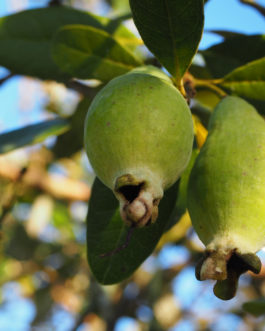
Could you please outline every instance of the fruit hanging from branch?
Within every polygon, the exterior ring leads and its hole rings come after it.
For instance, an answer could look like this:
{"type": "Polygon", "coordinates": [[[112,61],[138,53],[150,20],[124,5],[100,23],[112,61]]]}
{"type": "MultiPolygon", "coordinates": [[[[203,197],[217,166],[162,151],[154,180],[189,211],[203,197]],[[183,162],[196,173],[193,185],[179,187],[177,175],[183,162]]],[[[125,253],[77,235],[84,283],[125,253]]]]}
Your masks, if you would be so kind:
{"type": "Polygon", "coordinates": [[[216,296],[225,300],[231,299],[235,295],[239,276],[248,270],[258,273],[261,267],[260,259],[254,254],[265,245],[265,123],[263,118],[256,112],[255,108],[242,99],[230,96],[223,99],[217,106],[211,118],[208,137],[196,161],[189,180],[188,199],[188,207],[193,225],[201,240],[206,246],[206,252],[204,258],[197,266],[196,275],[199,280],[210,279],[217,280],[214,290],[216,296]]]}
{"type": "Polygon", "coordinates": [[[182,95],[173,85],[168,76],[158,69],[151,66],[139,68],[127,74],[117,77],[107,84],[97,95],[90,106],[85,122],[85,146],[88,157],[96,174],[105,185],[112,189],[120,204],[120,210],[123,220],[130,226],[142,227],[155,221],[158,214],[158,205],[163,195],[164,190],[174,184],[185,168],[190,158],[193,141],[193,126],[191,114],[187,103],[182,95]]]}

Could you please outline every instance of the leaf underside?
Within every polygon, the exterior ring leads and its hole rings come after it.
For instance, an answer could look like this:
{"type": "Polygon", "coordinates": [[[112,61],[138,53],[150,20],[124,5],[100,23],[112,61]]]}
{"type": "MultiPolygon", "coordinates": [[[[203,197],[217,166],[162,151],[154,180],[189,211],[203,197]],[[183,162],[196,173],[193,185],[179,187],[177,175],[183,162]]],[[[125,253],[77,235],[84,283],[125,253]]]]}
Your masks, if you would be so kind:
{"type": "Polygon", "coordinates": [[[9,152],[15,149],[29,145],[39,143],[43,141],[50,136],[62,134],[69,129],[69,125],[67,120],[60,118],[50,120],[39,123],[26,126],[20,129],[14,130],[0,135],[0,154],[9,152]]]}
{"type": "Polygon", "coordinates": [[[169,219],[176,202],[178,187],[178,183],[174,184],[165,194],[159,205],[159,216],[155,223],[149,226],[142,228],[136,228],[133,233],[127,247],[115,253],[108,256],[107,254],[120,247],[125,243],[129,228],[125,225],[120,216],[118,202],[111,190],[101,183],[99,179],[96,179],[93,186],[87,219],[87,251],[88,261],[93,274],[100,283],[105,284],[110,284],[117,283],[129,277],[152,252],[161,237],[169,219]]]}

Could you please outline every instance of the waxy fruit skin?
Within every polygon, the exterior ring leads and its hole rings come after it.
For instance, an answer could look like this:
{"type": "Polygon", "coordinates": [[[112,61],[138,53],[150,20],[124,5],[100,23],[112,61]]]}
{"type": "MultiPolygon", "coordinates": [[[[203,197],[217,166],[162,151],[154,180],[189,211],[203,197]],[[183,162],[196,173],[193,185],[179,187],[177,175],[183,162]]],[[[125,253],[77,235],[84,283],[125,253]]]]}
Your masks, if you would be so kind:
{"type": "MultiPolygon", "coordinates": [[[[210,120],[208,137],[196,161],[190,176],[188,192],[188,208],[194,228],[202,241],[206,246],[206,257],[204,263],[200,264],[197,276],[200,280],[210,278],[222,281],[229,278],[232,270],[236,273],[231,276],[234,280],[243,272],[252,268],[258,273],[259,262],[254,254],[265,245],[265,121],[256,111],[254,107],[242,99],[237,97],[227,96],[217,106],[210,120]],[[237,258],[231,264],[231,257],[236,254],[237,258]],[[238,268],[242,261],[244,266],[239,270],[238,268]],[[236,272],[234,267],[237,263],[236,272]]],[[[230,299],[229,294],[225,293],[223,299],[230,299]]]]}
{"type": "Polygon", "coordinates": [[[192,149],[193,139],[193,126],[191,114],[186,101],[180,93],[172,84],[167,76],[160,70],[150,67],[146,67],[113,79],[103,88],[94,99],[88,111],[85,123],[85,146],[88,157],[95,172],[102,182],[111,189],[120,201],[121,215],[128,224],[137,224],[137,226],[143,226],[157,217],[157,206],[163,195],[163,191],[172,185],[180,176],[189,161],[192,149]],[[139,192],[134,192],[134,196],[126,197],[126,187],[130,190],[132,186],[138,187],[139,192]]]}

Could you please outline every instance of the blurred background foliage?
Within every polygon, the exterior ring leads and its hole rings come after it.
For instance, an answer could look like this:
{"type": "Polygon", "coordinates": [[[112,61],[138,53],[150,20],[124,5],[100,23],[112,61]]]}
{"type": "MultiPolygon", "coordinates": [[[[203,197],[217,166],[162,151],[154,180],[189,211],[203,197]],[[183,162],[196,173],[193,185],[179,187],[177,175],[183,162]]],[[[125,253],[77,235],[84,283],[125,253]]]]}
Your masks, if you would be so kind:
{"type": "MultiPolygon", "coordinates": [[[[153,253],[130,278],[119,284],[101,287],[95,280],[88,267],[86,255],[86,217],[94,175],[82,150],[84,118],[92,98],[101,87],[99,82],[91,81],[85,83],[73,82],[65,85],[50,81],[41,82],[30,78],[20,78],[20,103],[22,111],[21,117],[24,124],[29,125],[27,109],[32,101],[31,94],[36,92],[34,83],[44,98],[38,118],[48,122],[43,126],[39,127],[28,136],[22,131],[16,132],[13,146],[5,143],[6,136],[0,135],[1,145],[5,147],[0,156],[0,211],[1,215],[0,306],[0,330],[57,330],[102,331],[106,330],[159,331],[165,330],[184,331],[188,330],[239,331],[265,330],[264,301],[258,300],[265,296],[265,269],[258,275],[248,274],[242,277],[237,297],[225,303],[213,296],[211,281],[199,282],[194,277],[194,266],[204,248],[192,229],[185,203],[185,193],[177,202],[175,218],[169,231],[164,234],[153,253]],[[30,142],[35,144],[30,147],[16,149],[30,142]],[[59,116],[69,121],[53,122],[59,116]],[[246,303],[257,299],[254,306],[246,303]]],[[[264,36],[249,37],[229,31],[215,31],[225,39],[217,45],[201,51],[185,77],[186,89],[194,93],[193,76],[201,79],[222,77],[235,68],[264,55],[264,36]],[[250,52],[242,52],[242,47],[247,41],[250,52]]],[[[196,137],[198,148],[202,145],[207,134],[206,128],[211,111],[220,99],[220,94],[213,87],[198,83],[191,104],[197,128],[196,137]]],[[[90,0],[63,0],[63,4],[107,16],[129,15],[129,3],[125,0],[94,1],[90,0]]],[[[156,59],[141,45],[137,51],[151,63],[156,64],[156,59]]],[[[27,1],[11,1],[15,10],[27,9],[27,1]]],[[[250,1],[240,1],[253,10],[261,10],[250,1]]],[[[264,101],[257,101],[254,103],[264,115],[264,101]]],[[[14,78],[9,74],[1,81],[1,85],[14,78]]],[[[137,33],[130,19],[125,24],[137,33]]],[[[260,257],[264,262],[264,253],[260,252],[260,257]]],[[[41,2],[35,1],[37,7],[41,2]]]]}

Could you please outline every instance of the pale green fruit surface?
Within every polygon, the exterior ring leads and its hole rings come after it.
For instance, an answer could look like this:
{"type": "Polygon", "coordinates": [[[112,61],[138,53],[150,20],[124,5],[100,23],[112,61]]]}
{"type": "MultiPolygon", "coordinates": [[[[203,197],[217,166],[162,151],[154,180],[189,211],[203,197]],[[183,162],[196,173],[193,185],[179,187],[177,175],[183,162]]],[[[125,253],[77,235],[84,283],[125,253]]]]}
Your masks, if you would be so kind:
{"type": "Polygon", "coordinates": [[[126,173],[130,173],[130,169],[146,169],[152,172],[161,182],[164,188],[173,184],[185,168],[190,157],[193,139],[193,126],[190,112],[186,102],[176,88],[153,76],[144,74],[131,73],[112,80],[95,98],[88,112],[85,124],[85,146],[90,161],[96,173],[105,185],[113,189],[116,177],[126,173]]]}
{"type": "Polygon", "coordinates": [[[143,182],[154,199],[161,200],[164,189],[169,187],[177,180],[189,161],[191,153],[193,140],[193,125],[190,110],[185,100],[178,90],[169,81],[143,72],[132,72],[112,80],[100,91],[91,104],[85,122],[85,147],[89,160],[97,175],[105,185],[114,190],[118,177],[130,174],[135,182],[143,182]]]}
{"type": "Polygon", "coordinates": [[[188,193],[188,208],[195,229],[203,243],[207,246],[208,250],[221,249],[225,250],[234,249],[241,253],[254,253],[265,245],[265,121],[250,104],[237,97],[226,97],[218,104],[212,116],[209,128],[209,135],[196,161],[190,177],[188,193]]]}
{"type": "Polygon", "coordinates": [[[130,71],[128,74],[134,73],[147,74],[157,77],[163,80],[164,80],[172,85],[172,82],[168,75],[166,75],[163,71],[158,68],[151,65],[145,65],[136,68],[130,71]]]}

